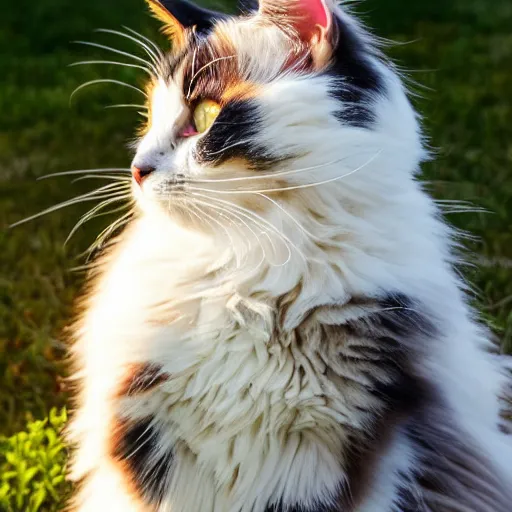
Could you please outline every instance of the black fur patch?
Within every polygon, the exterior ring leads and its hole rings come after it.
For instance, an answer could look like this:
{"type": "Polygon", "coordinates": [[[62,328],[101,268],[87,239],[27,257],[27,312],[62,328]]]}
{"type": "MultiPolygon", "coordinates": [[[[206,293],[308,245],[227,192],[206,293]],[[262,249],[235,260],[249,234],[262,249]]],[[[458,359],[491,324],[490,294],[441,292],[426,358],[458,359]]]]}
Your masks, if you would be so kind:
{"type": "Polygon", "coordinates": [[[473,441],[471,437],[458,426],[451,416],[447,407],[440,401],[423,410],[409,421],[406,430],[412,444],[416,449],[418,467],[415,475],[416,487],[423,497],[423,502],[427,505],[426,509],[438,512],[451,512],[459,509],[454,507],[454,503],[462,510],[489,512],[506,512],[511,509],[512,499],[512,489],[509,482],[503,481],[493,464],[473,441]]]}
{"type": "Polygon", "coordinates": [[[237,100],[229,103],[223,108],[209,131],[197,144],[195,157],[199,163],[218,166],[229,160],[238,158],[246,160],[254,170],[263,170],[284,159],[269,153],[266,148],[257,144],[253,139],[261,128],[262,122],[258,107],[254,101],[248,100],[237,100]]]}
{"type": "Polygon", "coordinates": [[[372,105],[372,96],[385,93],[385,88],[381,77],[368,57],[368,51],[354,30],[339,19],[334,18],[333,23],[337,38],[337,45],[334,51],[334,56],[331,67],[326,73],[337,80],[330,93],[343,105],[336,117],[344,124],[356,127],[366,128],[371,127],[375,120],[372,105]]]}
{"type": "Polygon", "coordinates": [[[206,33],[212,28],[216,20],[228,18],[225,14],[212,11],[191,3],[185,0],[159,0],[159,2],[177,21],[186,28],[196,27],[196,32],[201,33],[206,33]]]}
{"type": "Polygon", "coordinates": [[[238,0],[237,5],[238,10],[242,13],[249,13],[253,11],[258,11],[259,7],[259,1],[257,0],[238,0]]]}
{"type": "MultiPolygon", "coordinates": [[[[366,411],[371,419],[365,432],[353,431],[347,451],[345,471],[347,476],[347,483],[340,494],[340,502],[344,510],[352,510],[364,497],[366,490],[371,483],[379,456],[386,447],[397,424],[420,411],[431,398],[432,392],[429,384],[417,375],[414,366],[415,357],[419,354],[411,348],[415,345],[421,346],[434,336],[437,330],[426,314],[421,312],[421,306],[401,294],[391,294],[369,307],[375,310],[365,317],[334,328],[347,332],[352,339],[359,339],[371,342],[370,348],[365,344],[350,346],[351,353],[355,355],[352,361],[345,361],[354,365],[361,364],[361,374],[371,383],[365,386],[367,393],[375,396],[382,405],[381,410],[377,413],[370,410],[366,411]]],[[[341,358],[347,357],[342,353],[341,358]]]]}
{"type": "Polygon", "coordinates": [[[142,499],[150,505],[158,505],[162,500],[172,467],[174,455],[172,451],[163,454],[158,451],[158,431],[152,423],[152,419],[148,418],[136,423],[131,423],[126,420],[119,422],[114,432],[112,443],[111,455],[114,460],[121,464],[131,484],[142,499]]]}
{"type": "MultiPolygon", "coordinates": [[[[365,417],[365,429],[348,429],[348,438],[340,456],[343,461],[345,475],[335,502],[322,503],[322,496],[318,496],[319,504],[309,508],[303,506],[283,504],[268,506],[265,512],[284,512],[288,510],[295,512],[354,512],[363,501],[372,485],[379,460],[387,448],[397,426],[420,412],[434,398],[431,386],[415,371],[416,358],[420,358],[423,350],[437,333],[437,328],[431,319],[431,315],[419,304],[402,294],[389,294],[380,300],[368,299],[353,299],[349,305],[368,313],[357,318],[338,325],[326,324],[322,326],[322,344],[334,347],[329,357],[337,357],[341,368],[349,369],[361,378],[352,380],[349,372],[339,372],[353,390],[358,388],[361,396],[373,397],[372,404],[366,408],[362,405],[351,405],[365,417]]],[[[313,312],[304,319],[304,330],[309,330],[308,321],[317,322],[313,312]]],[[[336,362],[332,361],[332,371],[336,372],[336,362]]],[[[301,341],[301,327],[296,336],[301,341]]],[[[412,508],[406,512],[421,510],[412,508]]]]}
{"type": "Polygon", "coordinates": [[[405,476],[406,475],[400,474],[403,482],[398,489],[398,503],[400,512],[426,512],[424,503],[422,503],[422,497],[417,490],[414,493],[415,487],[415,483],[405,476]]]}

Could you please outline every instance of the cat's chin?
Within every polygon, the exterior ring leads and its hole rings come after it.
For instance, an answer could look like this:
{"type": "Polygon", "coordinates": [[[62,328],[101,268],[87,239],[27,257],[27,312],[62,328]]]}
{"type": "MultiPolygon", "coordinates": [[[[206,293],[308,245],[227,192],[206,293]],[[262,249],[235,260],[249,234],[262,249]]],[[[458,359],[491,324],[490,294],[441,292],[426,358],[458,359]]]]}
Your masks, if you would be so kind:
{"type": "Polygon", "coordinates": [[[199,208],[184,196],[180,198],[164,197],[153,196],[153,194],[139,193],[136,198],[136,201],[140,211],[146,217],[154,220],[160,222],[173,224],[183,229],[194,231],[209,235],[214,235],[220,228],[212,218],[212,212],[203,207],[199,208]]]}

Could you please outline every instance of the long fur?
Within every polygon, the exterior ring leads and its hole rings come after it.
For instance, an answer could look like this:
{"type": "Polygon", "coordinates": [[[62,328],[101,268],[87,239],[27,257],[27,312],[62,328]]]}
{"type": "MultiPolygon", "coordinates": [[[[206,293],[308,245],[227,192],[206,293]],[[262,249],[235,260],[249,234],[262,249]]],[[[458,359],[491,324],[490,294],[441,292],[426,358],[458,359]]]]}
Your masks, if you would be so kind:
{"type": "Polygon", "coordinates": [[[76,331],[75,354],[81,386],[70,436],[77,445],[72,474],[83,483],[72,504],[76,511],[243,512],[362,512],[459,511],[504,512],[512,506],[512,441],[500,429],[500,398],[508,377],[504,359],[492,353],[488,334],[468,305],[452,247],[452,232],[416,177],[421,162],[427,157],[418,120],[400,80],[364,30],[346,11],[333,6],[333,55],[321,70],[310,62],[319,57],[305,43],[260,12],[216,22],[208,35],[187,34],[188,47],[166,57],[150,91],[151,124],[138,146],[134,164],[156,168],[141,186],[133,185],[140,212],[95,269],[76,331]],[[188,94],[197,97],[217,95],[223,111],[207,134],[179,140],[176,130],[194,107],[183,98],[188,94]],[[209,66],[198,79],[193,75],[204,66],[209,66]]]}

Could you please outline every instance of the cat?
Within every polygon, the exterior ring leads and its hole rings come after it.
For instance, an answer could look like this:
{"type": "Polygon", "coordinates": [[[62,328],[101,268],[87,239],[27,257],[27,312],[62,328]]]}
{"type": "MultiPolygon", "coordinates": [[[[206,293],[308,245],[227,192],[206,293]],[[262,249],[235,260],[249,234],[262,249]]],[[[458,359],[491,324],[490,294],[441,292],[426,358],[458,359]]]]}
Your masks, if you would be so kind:
{"type": "Polygon", "coordinates": [[[153,59],[147,66],[151,75],[146,88],[148,117],[136,145],[132,184],[136,215],[94,266],[77,325],[73,352],[79,388],[69,439],[76,445],[71,474],[79,483],[70,509],[82,512],[410,512],[414,511],[505,512],[512,508],[512,445],[500,416],[510,362],[493,352],[489,335],[467,303],[465,284],[456,272],[455,236],[416,177],[428,156],[418,117],[410,103],[400,75],[346,6],[326,0],[261,0],[260,5],[244,2],[238,15],[219,14],[180,0],[147,0],[173,44],[167,53],[146,40],[141,42],[153,59]]]}

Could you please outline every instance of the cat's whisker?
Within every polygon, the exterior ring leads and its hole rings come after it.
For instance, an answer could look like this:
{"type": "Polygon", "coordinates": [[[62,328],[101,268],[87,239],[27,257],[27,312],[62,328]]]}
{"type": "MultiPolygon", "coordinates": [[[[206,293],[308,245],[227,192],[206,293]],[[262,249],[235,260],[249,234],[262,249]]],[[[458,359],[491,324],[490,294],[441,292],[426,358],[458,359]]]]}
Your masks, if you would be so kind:
{"type": "Polygon", "coordinates": [[[104,107],[105,109],[122,108],[136,108],[146,110],[149,108],[145,105],[137,104],[115,104],[113,105],[109,105],[104,107]]]}
{"type": "MultiPolygon", "coordinates": [[[[317,240],[318,238],[302,226],[300,224],[297,220],[278,203],[269,197],[268,197],[263,194],[257,193],[255,194],[268,200],[278,208],[298,226],[300,230],[312,239],[317,240]]],[[[259,225],[260,229],[262,229],[262,234],[266,235],[270,243],[275,255],[276,253],[276,249],[266,229],[259,225]]],[[[247,228],[252,231],[259,243],[264,253],[266,252],[263,245],[257,234],[244,222],[247,228]]],[[[204,197],[208,198],[210,197],[203,194],[192,193],[193,196],[196,195],[200,197],[204,197]]],[[[238,206],[233,204],[233,208],[238,206]]],[[[279,237],[281,234],[279,232],[279,237]]],[[[254,222],[254,219],[251,220],[254,222]]],[[[213,207],[213,205],[210,206],[213,207]]]]}
{"type": "Polygon", "coordinates": [[[74,44],[80,44],[97,48],[106,50],[126,57],[134,60],[140,62],[154,71],[155,75],[158,75],[157,69],[153,64],[148,62],[144,59],[136,55],[105,45],[93,42],[85,41],[73,41],[74,44]]]}
{"type": "Polygon", "coordinates": [[[212,60],[203,66],[193,75],[191,80],[189,84],[189,87],[187,95],[187,99],[190,97],[191,89],[198,75],[208,68],[210,67],[217,62],[234,58],[237,56],[233,55],[229,55],[231,56],[227,56],[219,57],[217,58],[212,60]]]}
{"type": "Polygon", "coordinates": [[[98,174],[87,174],[89,175],[82,176],[71,181],[72,184],[83,180],[90,179],[100,179],[113,181],[117,181],[127,183],[131,183],[132,180],[131,177],[125,176],[106,175],[98,174]]]}
{"type": "MultiPolygon", "coordinates": [[[[227,201],[209,196],[205,196],[201,194],[201,196],[205,197],[211,200],[225,205],[229,208],[235,209],[242,216],[250,220],[257,226],[262,229],[262,233],[267,233],[268,237],[266,226],[279,238],[286,248],[288,252],[287,260],[283,264],[275,265],[276,266],[281,266],[287,264],[291,258],[291,251],[290,246],[294,248],[302,258],[306,261],[305,257],[301,250],[287,237],[282,233],[271,223],[254,212],[248,209],[235,204],[230,201],[227,201]]],[[[275,254],[278,252],[269,237],[272,248],[275,254]]]]}
{"type": "Polygon", "coordinates": [[[125,168],[99,168],[97,169],[93,169],[73,170],[61,172],[53,173],[41,176],[37,178],[37,182],[38,181],[54,177],[66,176],[68,175],[83,174],[105,172],[118,172],[129,173],[131,169],[125,168]]]}
{"type": "MultiPolygon", "coordinates": [[[[265,249],[258,236],[256,232],[237,214],[229,210],[225,207],[217,205],[214,205],[207,201],[201,201],[195,198],[194,197],[193,202],[202,204],[208,207],[218,211],[217,214],[223,217],[227,218],[226,215],[236,219],[250,231],[261,248],[263,257],[256,269],[262,264],[265,259],[265,249]]],[[[244,240],[243,233],[240,231],[242,235],[241,239],[244,240]]],[[[244,244],[246,251],[249,247],[244,244]]],[[[208,197],[203,195],[197,195],[203,197],[208,197]]],[[[237,247],[232,243],[233,248],[237,247]]],[[[231,241],[233,242],[231,238],[230,236],[231,241]]]]}
{"type": "Polygon", "coordinates": [[[134,42],[142,48],[143,48],[151,60],[154,65],[157,65],[159,61],[159,57],[152,48],[145,43],[139,39],[123,32],[111,29],[105,29],[102,28],[95,30],[96,32],[117,35],[124,38],[128,39],[134,42]]]}
{"type": "Polygon", "coordinates": [[[96,64],[111,65],[121,66],[124,67],[141,69],[150,75],[152,75],[151,71],[148,67],[137,64],[126,63],[118,61],[96,60],[87,60],[85,61],[81,61],[70,64],[69,63],[69,67],[73,67],[83,65],[92,65],[96,64]]]}
{"type": "MultiPolygon", "coordinates": [[[[209,202],[205,202],[210,208],[217,209],[226,213],[230,214],[239,220],[253,235],[256,241],[260,247],[262,252],[262,259],[256,268],[258,268],[266,258],[266,251],[264,246],[259,236],[241,216],[234,207],[229,210],[229,207],[221,205],[214,205],[209,202]]],[[[268,235],[265,228],[258,222],[253,219],[248,219],[254,224],[261,230],[261,234],[266,235],[268,239],[275,254],[276,250],[274,245],[272,241],[268,235]]],[[[192,195],[210,199],[214,199],[201,194],[194,194],[192,195]]],[[[197,198],[193,200],[198,201],[197,198]]]]}
{"type": "MultiPolygon", "coordinates": [[[[192,67],[191,65],[192,76],[195,76],[196,59],[197,55],[198,48],[197,46],[194,50],[192,60],[192,67]]],[[[192,81],[191,79],[191,81],[189,84],[189,85],[186,97],[189,98],[191,93],[192,81]]]]}
{"type": "MultiPolygon", "coordinates": [[[[259,235],[247,222],[243,220],[239,213],[236,213],[236,210],[226,210],[226,212],[233,216],[241,222],[252,234],[254,238],[261,250],[261,259],[251,271],[255,272],[260,269],[266,260],[268,261],[267,252],[265,247],[261,240],[259,235]]],[[[266,236],[273,250],[274,254],[276,254],[275,246],[272,241],[268,234],[263,226],[253,219],[251,221],[257,228],[261,230],[260,235],[266,236]]],[[[216,206],[222,209],[226,207],[216,206]]],[[[245,258],[248,259],[248,253],[245,258]]]]}
{"type": "Polygon", "coordinates": [[[238,141],[237,142],[230,145],[225,146],[221,149],[216,151],[211,151],[207,152],[208,156],[216,155],[224,152],[231,148],[245,144],[249,142],[250,142],[249,138],[244,140],[238,141]]]}
{"type": "MultiPolygon", "coordinates": [[[[226,219],[232,226],[234,226],[241,235],[239,239],[244,247],[243,252],[244,250],[245,259],[247,259],[250,246],[251,246],[250,242],[244,238],[242,228],[243,225],[252,233],[263,252],[264,248],[253,229],[242,218],[232,211],[218,205],[215,206],[208,202],[204,202],[208,207],[214,209],[219,216],[226,219]]],[[[238,261],[237,265],[239,269],[242,264],[239,260],[237,251],[234,251],[238,261]]],[[[199,201],[197,198],[195,201],[199,201]]]]}
{"type": "Polygon", "coordinates": [[[254,121],[252,120],[241,121],[233,122],[220,122],[216,120],[214,121],[215,125],[224,125],[235,126],[249,124],[254,124],[254,121]]]}
{"type": "Polygon", "coordinates": [[[286,187],[277,187],[268,189],[252,190],[240,190],[236,189],[226,190],[215,190],[196,187],[190,187],[191,190],[197,190],[205,192],[214,192],[220,194],[242,194],[267,193],[297,190],[319,186],[334,182],[345,178],[358,172],[374,161],[382,152],[382,149],[376,153],[362,165],[344,174],[328,179],[316,182],[299,185],[295,185],[286,187]]]}
{"type": "Polygon", "coordinates": [[[254,193],[257,195],[269,201],[273,204],[279,209],[297,225],[301,231],[313,240],[318,240],[318,237],[313,234],[309,231],[304,228],[283,206],[278,203],[278,202],[262,193],[254,193]]]}
{"type": "Polygon", "coordinates": [[[253,176],[239,177],[219,179],[190,179],[189,182],[194,183],[212,183],[235,182],[242,182],[247,181],[281,177],[287,175],[293,175],[320,169],[326,167],[340,163],[357,155],[349,155],[325,163],[298,169],[294,169],[283,171],[257,174],[253,176]]]}
{"type": "Polygon", "coordinates": [[[108,199],[102,202],[94,207],[81,217],[72,229],[65,240],[64,244],[65,246],[82,225],[95,218],[101,215],[111,214],[117,211],[125,209],[129,207],[129,205],[124,205],[108,212],[98,213],[105,208],[115,203],[124,199],[124,197],[119,198],[114,198],[108,199]]]}
{"type": "Polygon", "coordinates": [[[86,253],[92,254],[96,250],[102,247],[109,238],[115,231],[129,222],[133,215],[133,211],[131,210],[112,223],[99,234],[96,239],[87,250],[86,253]]]}
{"type": "MultiPolygon", "coordinates": [[[[131,208],[133,205],[133,201],[128,201],[128,202],[111,210],[108,210],[108,211],[95,214],[93,218],[96,218],[104,216],[111,215],[118,212],[126,210],[127,208],[131,208]]],[[[112,201],[112,204],[117,201],[117,199],[114,201],[112,201]]]]}
{"type": "Polygon", "coordinates": [[[202,221],[202,220],[200,216],[193,210],[194,206],[191,202],[190,204],[190,212],[189,210],[190,215],[194,215],[201,223],[202,221]]]}
{"type": "Polygon", "coordinates": [[[131,33],[137,37],[142,41],[144,41],[150,45],[154,50],[157,56],[161,59],[164,57],[164,54],[160,48],[154,41],[133,29],[127,26],[122,25],[122,29],[123,28],[131,33]]]}
{"type": "Polygon", "coordinates": [[[84,83],[79,86],[71,93],[69,101],[70,103],[75,95],[81,90],[91,85],[103,83],[111,83],[123,86],[129,88],[138,92],[147,98],[147,94],[141,89],[125,82],[113,79],[96,79],[84,83]]]}
{"type": "Polygon", "coordinates": [[[93,201],[101,199],[105,199],[111,197],[109,194],[122,191],[125,188],[123,184],[116,183],[112,184],[109,184],[92,191],[62,202],[57,204],[38,213],[16,222],[8,227],[13,228],[20,225],[60,209],[83,202],[93,201]],[[105,195],[105,192],[109,192],[110,193],[105,195]]]}
{"type": "MultiPolygon", "coordinates": [[[[244,212],[247,216],[251,217],[252,222],[253,222],[262,229],[262,233],[268,236],[266,226],[278,237],[287,249],[288,253],[287,263],[291,258],[291,248],[295,249],[295,250],[306,264],[306,258],[302,251],[283,233],[272,223],[253,211],[239,205],[234,204],[230,201],[226,201],[219,198],[212,198],[210,199],[226,204],[240,212],[244,212]]],[[[270,240],[273,250],[277,253],[275,247],[270,240]]]]}
{"type": "Polygon", "coordinates": [[[236,245],[229,231],[222,223],[206,212],[199,206],[198,202],[195,202],[194,205],[195,207],[200,213],[204,218],[202,220],[207,222],[211,226],[213,231],[215,231],[215,227],[213,226],[212,222],[219,226],[224,233],[225,233],[229,240],[231,246],[235,255],[237,268],[241,267],[240,266],[240,261],[236,249],[236,245]]]}

